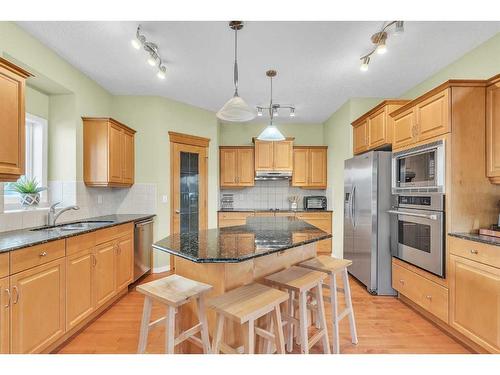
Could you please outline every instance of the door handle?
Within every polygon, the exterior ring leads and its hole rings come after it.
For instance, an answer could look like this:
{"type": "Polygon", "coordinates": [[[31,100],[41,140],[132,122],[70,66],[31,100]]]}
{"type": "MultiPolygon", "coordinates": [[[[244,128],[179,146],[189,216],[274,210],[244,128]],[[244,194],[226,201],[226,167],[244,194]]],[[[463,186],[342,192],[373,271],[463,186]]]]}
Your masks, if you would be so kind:
{"type": "Polygon", "coordinates": [[[9,308],[10,306],[11,298],[11,294],[9,289],[7,288],[6,287],[5,292],[6,292],[8,296],[8,300],[6,305],[4,305],[5,308],[9,308]]]}
{"type": "Polygon", "coordinates": [[[354,228],[356,227],[355,212],[355,196],[356,188],[354,185],[352,190],[351,197],[351,219],[353,227],[354,228]]]}
{"type": "Polygon", "coordinates": [[[13,286],[13,293],[14,291],[16,292],[16,296],[14,300],[13,304],[17,304],[19,300],[20,294],[18,289],[17,286],[13,286]]]}
{"type": "Polygon", "coordinates": [[[180,214],[180,210],[176,209],[175,212],[176,214],[180,214]]]}
{"type": "Polygon", "coordinates": [[[426,214],[422,214],[405,212],[394,210],[388,210],[387,212],[390,214],[400,215],[404,215],[408,216],[424,218],[432,220],[437,220],[438,218],[439,217],[435,214],[429,214],[431,215],[426,214]]]}

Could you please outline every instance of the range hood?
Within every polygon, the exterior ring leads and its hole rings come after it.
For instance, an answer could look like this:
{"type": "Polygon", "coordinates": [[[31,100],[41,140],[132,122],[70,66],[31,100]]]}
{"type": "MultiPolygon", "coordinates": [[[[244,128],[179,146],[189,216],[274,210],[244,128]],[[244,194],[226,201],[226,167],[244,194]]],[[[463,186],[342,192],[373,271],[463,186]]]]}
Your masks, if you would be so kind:
{"type": "Polygon", "coordinates": [[[292,171],[256,171],[255,181],[264,180],[287,180],[291,178],[292,176],[292,171]]]}

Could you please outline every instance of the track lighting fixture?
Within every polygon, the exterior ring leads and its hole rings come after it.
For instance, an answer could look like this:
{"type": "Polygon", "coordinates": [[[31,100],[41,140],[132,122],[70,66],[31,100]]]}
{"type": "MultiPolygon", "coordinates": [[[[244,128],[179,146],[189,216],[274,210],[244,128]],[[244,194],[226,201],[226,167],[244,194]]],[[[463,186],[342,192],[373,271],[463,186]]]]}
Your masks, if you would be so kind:
{"type": "Polygon", "coordinates": [[[142,47],[149,55],[147,59],[148,64],[153,67],[157,67],[158,69],[157,77],[162,80],[166,78],[166,68],[162,59],[161,58],[157,44],[146,40],[146,38],[141,32],[141,25],[138,25],[136,32],[136,37],[130,41],[134,48],[138,50],[142,47]]]}
{"type": "Polygon", "coordinates": [[[390,22],[385,22],[381,30],[371,36],[371,41],[374,45],[373,49],[368,53],[360,57],[361,64],[359,69],[365,73],[368,69],[370,61],[370,58],[375,52],[380,55],[387,53],[387,45],[386,43],[392,26],[394,26],[393,34],[397,35],[404,32],[404,21],[392,21],[390,22]]]}

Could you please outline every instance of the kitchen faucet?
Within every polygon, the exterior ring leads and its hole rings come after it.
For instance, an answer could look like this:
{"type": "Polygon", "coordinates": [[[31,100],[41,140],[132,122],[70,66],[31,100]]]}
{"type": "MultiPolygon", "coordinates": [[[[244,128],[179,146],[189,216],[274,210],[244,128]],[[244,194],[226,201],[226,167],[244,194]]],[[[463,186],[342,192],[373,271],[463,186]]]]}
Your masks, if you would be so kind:
{"type": "Polygon", "coordinates": [[[50,227],[55,225],[56,221],[61,214],[69,210],[80,210],[79,206],[74,205],[63,208],[58,212],[56,214],[56,206],[60,204],[62,202],[56,202],[50,206],[49,213],[48,211],[47,223],[50,227]]]}

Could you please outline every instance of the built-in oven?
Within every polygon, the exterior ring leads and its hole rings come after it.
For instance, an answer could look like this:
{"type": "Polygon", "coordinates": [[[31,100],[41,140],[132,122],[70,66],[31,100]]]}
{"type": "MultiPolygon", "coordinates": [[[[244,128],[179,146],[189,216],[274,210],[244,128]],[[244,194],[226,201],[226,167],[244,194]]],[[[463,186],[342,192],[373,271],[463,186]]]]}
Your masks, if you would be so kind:
{"type": "Polygon", "coordinates": [[[444,195],[440,193],[405,193],[393,196],[393,208],[388,211],[391,215],[391,252],[393,256],[441,277],[445,278],[445,218],[444,195]]]}
{"type": "Polygon", "coordinates": [[[392,160],[392,192],[394,194],[406,191],[423,191],[444,193],[445,177],[445,144],[443,140],[438,141],[393,153],[392,160]]]}

